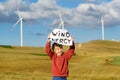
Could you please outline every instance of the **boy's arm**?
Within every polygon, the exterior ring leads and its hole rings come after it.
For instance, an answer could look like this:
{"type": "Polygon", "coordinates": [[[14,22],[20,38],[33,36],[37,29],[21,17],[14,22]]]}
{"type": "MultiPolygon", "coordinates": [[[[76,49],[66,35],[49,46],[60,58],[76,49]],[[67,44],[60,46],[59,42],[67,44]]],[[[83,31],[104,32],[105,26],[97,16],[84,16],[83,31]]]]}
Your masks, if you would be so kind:
{"type": "Polygon", "coordinates": [[[74,53],[75,47],[74,42],[73,40],[73,45],[71,46],[70,47],[66,53],[65,56],[66,54],[67,59],[70,59],[74,53]]]}
{"type": "Polygon", "coordinates": [[[51,50],[50,44],[52,43],[48,40],[46,44],[46,51],[47,55],[51,58],[49,59],[52,59],[53,54],[51,50]]]}

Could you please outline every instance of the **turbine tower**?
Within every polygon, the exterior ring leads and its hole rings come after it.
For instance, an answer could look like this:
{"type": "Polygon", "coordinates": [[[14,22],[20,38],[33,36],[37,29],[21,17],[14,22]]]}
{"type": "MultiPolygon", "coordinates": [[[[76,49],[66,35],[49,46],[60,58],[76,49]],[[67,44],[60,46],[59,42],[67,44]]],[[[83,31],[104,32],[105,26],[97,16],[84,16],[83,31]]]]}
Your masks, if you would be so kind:
{"type": "Polygon", "coordinates": [[[102,40],[104,40],[104,20],[102,15],[101,19],[101,23],[102,29],[102,40]]]}
{"type": "Polygon", "coordinates": [[[17,10],[17,14],[19,18],[17,22],[15,23],[11,29],[12,32],[13,27],[14,29],[19,22],[20,24],[20,45],[22,48],[23,44],[23,20],[22,15],[21,17],[18,7],[17,10]]]}

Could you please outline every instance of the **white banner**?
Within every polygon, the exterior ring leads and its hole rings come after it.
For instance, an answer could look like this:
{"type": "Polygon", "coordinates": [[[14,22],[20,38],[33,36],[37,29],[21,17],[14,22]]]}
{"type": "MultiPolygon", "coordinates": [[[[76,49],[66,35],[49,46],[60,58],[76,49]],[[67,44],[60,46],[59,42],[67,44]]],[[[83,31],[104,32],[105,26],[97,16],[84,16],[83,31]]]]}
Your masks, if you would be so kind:
{"type": "Polygon", "coordinates": [[[67,30],[63,29],[54,29],[50,34],[50,41],[55,42],[59,44],[66,45],[72,45],[72,42],[70,34],[67,30]]]}

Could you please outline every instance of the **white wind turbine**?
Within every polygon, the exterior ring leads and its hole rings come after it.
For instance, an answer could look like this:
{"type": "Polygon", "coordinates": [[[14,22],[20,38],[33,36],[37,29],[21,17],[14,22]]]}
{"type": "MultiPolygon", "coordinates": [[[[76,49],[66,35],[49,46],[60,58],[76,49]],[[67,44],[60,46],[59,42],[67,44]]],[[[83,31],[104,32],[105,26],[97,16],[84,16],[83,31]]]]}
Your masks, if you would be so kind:
{"type": "Polygon", "coordinates": [[[63,30],[64,28],[64,22],[60,13],[59,12],[60,23],[58,27],[60,28],[61,26],[63,30]]]}
{"type": "Polygon", "coordinates": [[[23,20],[22,15],[21,17],[18,7],[17,10],[17,14],[19,18],[17,22],[15,23],[11,29],[12,32],[13,28],[15,28],[18,23],[20,23],[20,45],[22,48],[23,44],[23,20]]]}
{"type": "Polygon", "coordinates": [[[104,40],[104,20],[102,15],[101,19],[101,23],[102,29],[102,40],[104,40]]]}

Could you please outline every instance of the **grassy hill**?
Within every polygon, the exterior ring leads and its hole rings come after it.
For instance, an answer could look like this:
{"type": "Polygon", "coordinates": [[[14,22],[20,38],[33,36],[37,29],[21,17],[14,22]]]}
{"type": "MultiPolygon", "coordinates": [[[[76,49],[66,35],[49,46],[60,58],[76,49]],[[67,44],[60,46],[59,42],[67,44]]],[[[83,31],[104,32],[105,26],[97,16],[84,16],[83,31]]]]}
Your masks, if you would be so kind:
{"type": "MultiPolygon", "coordinates": [[[[119,80],[120,78],[119,76],[120,72],[120,42],[109,41],[105,41],[95,40],[96,41],[91,41],[86,43],[82,43],[81,45],[76,43],[75,45],[76,47],[75,53],[76,55],[72,57],[69,64],[70,74],[68,78],[68,80],[119,80]]],[[[51,80],[51,62],[47,55],[45,53],[45,48],[41,47],[24,47],[6,46],[1,45],[0,48],[0,80],[51,80]]],[[[66,51],[68,48],[68,47],[64,47],[66,51]]]]}

